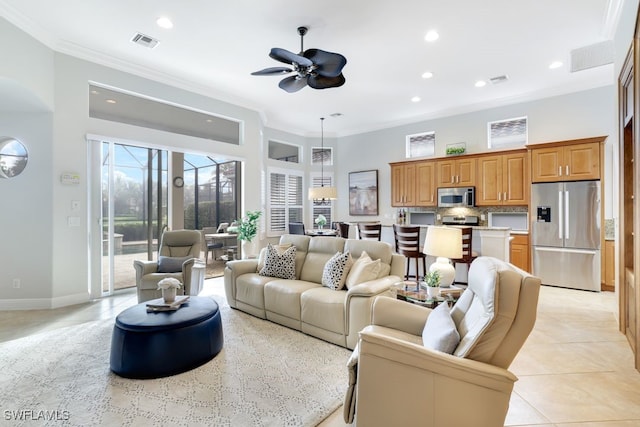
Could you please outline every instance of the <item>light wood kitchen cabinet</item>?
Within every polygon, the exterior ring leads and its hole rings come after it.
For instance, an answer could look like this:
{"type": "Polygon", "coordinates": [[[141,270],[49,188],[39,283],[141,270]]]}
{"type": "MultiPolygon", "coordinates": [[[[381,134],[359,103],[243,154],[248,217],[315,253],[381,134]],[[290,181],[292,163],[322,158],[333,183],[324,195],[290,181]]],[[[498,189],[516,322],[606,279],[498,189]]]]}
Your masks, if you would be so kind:
{"type": "Polygon", "coordinates": [[[606,240],[604,246],[604,283],[605,287],[601,290],[615,291],[615,278],[616,274],[615,265],[615,241],[611,240],[606,240]]]}
{"type": "Polygon", "coordinates": [[[529,201],[529,179],[527,153],[523,152],[478,157],[477,163],[477,182],[476,205],[483,206],[527,205],[529,201]]]}
{"type": "Polygon", "coordinates": [[[391,205],[395,207],[403,207],[416,206],[416,162],[406,162],[408,163],[391,164],[391,171],[392,182],[391,189],[391,196],[392,200],[391,205]]]}
{"type": "Polygon", "coordinates": [[[435,161],[413,161],[411,162],[395,163],[391,165],[391,182],[392,206],[396,207],[437,206],[435,178],[435,161]]]}
{"type": "Polygon", "coordinates": [[[548,182],[563,181],[592,180],[601,178],[601,168],[602,144],[607,137],[597,137],[585,139],[544,144],[537,144],[531,147],[531,166],[532,182],[548,182]]]}
{"type": "Polygon", "coordinates": [[[530,257],[529,240],[529,236],[525,234],[512,234],[511,236],[512,238],[510,248],[510,263],[516,266],[525,271],[530,272],[530,257]]]}
{"type": "Polygon", "coordinates": [[[434,161],[422,161],[417,163],[416,168],[416,206],[425,207],[432,207],[437,206],[436,189],[436,169],[434,161]]]}
{"type": "Polygon", "coordinates": [[[475,186],[476,178],[476,157],[466,158],[439,160],[437,163],[437,187],[462,187],[475,186]]]}

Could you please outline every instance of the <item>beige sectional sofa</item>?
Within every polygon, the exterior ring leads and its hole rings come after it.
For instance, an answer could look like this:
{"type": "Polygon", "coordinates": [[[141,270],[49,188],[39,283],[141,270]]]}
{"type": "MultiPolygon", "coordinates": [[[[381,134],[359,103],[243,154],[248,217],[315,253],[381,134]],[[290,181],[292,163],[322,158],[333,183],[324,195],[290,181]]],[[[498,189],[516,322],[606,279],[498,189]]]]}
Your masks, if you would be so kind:
{"type": "Polygon", "coordinates": [[[390,286],[400,280],[403,275],[405,260],[401,255],[394,254],[390,245],[379,241],[347,239],[336,237],[312,237],[300,235],[283,235],[279,244],[293,244],[296,248],[295,279],[281,279],[258,274],[258,260],[252,259],[231,261],[226,264],[224,281],[227,300],[230,306],[261,318],[269,320],[353,350],[358,340],[358,333],[370,323],[372,305],[377,296],[390,296],[390,286]],[[381,277],[351,286],[348,290],[334,290],[321,285],[324,266],[328,260],[338,252],[349,251],[354,260],[358,259],[364,250],[374,260],[381,260],[381,277]]]}

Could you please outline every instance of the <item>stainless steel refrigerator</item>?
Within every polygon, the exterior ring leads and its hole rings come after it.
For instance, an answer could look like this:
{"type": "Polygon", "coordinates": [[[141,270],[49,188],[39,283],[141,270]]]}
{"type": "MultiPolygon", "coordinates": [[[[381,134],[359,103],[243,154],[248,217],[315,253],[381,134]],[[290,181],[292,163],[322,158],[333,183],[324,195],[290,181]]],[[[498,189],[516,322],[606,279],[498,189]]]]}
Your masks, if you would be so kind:
{"type": "Polygon", "coordinates": [[[541,278],[543,284],[594,291],[599,291],[601,287],[600,230],[600,181],[580,181],[575,182],[537,183],[532,185],[531,239],[533,274],[541,278]]]}

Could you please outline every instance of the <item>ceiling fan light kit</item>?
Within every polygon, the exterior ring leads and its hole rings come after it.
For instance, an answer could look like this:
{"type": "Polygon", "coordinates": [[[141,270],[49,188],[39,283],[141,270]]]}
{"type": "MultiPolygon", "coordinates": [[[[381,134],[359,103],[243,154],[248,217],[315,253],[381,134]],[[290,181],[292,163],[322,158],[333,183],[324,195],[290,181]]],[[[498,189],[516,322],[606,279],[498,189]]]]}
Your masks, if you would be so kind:
{"type": "Polygon", "coordinates": [[[301,47],[299,55],[282,48],[272,48],[269,54],[270,57],[278,61],[289,65],[291,67],[271,67],[251,73],[253,75],[279,75],[295,73],[279,81],[279,87],[289,93],[297,92],[306,86],[316,89],[324,89],[342,86],[346,81],[342,71],[347,62],[343,55],[318,49],[312,49],[304,50],[303,37],[308,32],[308,27],[298,27],[298,32],[301,38],[301,47]]]}

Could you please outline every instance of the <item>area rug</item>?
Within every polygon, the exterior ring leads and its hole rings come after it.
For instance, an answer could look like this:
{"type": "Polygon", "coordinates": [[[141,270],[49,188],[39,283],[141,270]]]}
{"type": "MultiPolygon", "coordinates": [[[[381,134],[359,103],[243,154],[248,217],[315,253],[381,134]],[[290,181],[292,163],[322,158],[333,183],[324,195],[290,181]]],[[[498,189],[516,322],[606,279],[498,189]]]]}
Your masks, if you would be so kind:
{"type": "Polygon", "coordinates": [[[182,374],[155,380],[134,380],[122,378],[112,373],[109,368],[110,339],[114,320],[92,322],[39,334],[0,344],[0,398],[3,419],[15,425],[132,426],[160,425],[253,426],[315,426],[341,405],[347,386],[346,363],[351,351],[229,308],[223,298],[217,297],[223,321],[224,349],[211,361],[200,367],[182,374]]]}
{"type": "Polygon", "coordinates": [[[215,260],[217,261],[211,261],[207,262],[205,272],[205,279],[220,277],[224,275],[224,270],[227,262],[215,260]]]}

